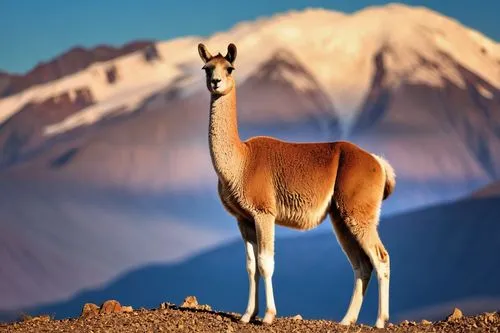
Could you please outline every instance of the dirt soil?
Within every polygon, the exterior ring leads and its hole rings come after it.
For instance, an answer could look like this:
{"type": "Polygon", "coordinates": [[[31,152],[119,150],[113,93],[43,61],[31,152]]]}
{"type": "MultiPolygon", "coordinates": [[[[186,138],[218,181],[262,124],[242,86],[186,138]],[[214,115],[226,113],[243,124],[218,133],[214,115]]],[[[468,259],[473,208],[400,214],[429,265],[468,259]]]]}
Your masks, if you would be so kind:
{"type": "Polygon", "coordinates": [[[169,304],[159,309],[151,310],[140,309],[129,312],[107,313],[98,313],[79,318],[59,320],[54,320],[47,316],[28,318],[18,322],[0,324],[0,332],[86,332],[90,333],[107,332],[246,332],[273,332],[277,333],[310,332],[353,333],[376,332],[451,332],[455,333],[470,332],[500,332],[500,313],[486,313],[475,316],[463,317],[456,319],[444,319],[438,322],[425,322],[415,323],[406,321],[397,325],[390,324],[384,329],[377,329],[364,325],[342,326],[335,322],[327,320],[306,320],[294,318],[279,318],[271,325],[263,325],[259,319],[249,324],[238,323],[241,314],[220,312],[201,309],[184,308],[169,304]]]}

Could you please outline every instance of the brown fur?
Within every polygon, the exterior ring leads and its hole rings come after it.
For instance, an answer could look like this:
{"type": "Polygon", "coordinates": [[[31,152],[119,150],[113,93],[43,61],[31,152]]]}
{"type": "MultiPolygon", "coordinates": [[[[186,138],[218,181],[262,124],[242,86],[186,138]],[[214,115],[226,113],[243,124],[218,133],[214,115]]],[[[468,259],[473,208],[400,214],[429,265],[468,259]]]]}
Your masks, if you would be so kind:
{"type": "Polygon", "coordinates": [[[373,156],[354,145],[348,142],[316,143],[289,143],[267,137],[255,137],[245,142],[241,154],[245,161],[240,184],[221,184],[221,198],[229,212],[237,218],[252,219],[254,211],[270,214],[276,217],[276,223],[285,226],[305,230],[313,228],[320,224],[330,210],[330,203],[317,214],[320,218],[309,220],[307,216],[326,201],[332,201],[345,215],[352,216],[356,215],[360,221],[370,221],[378,216],[378,204],[382,201],[385,185],[385,174],[381,167],[373,156]],[[241,191],[241,195],[236,199],[232,194],[236,191],[241,191]],[[357,202],[356,207],[350,207],[349,202],[357,202]]]}
{"type": "MultiPolygon", "coordinates": [[[[274,254],[274,223],[299,230],[307,230],[317,227],[329,213],[339,242],[360,279],[364,293],[374,267],[388,278],[388,272],[382,273],[381,263],[389,264],[389,257],[378,235],[377,231],[381,202],[391,194],[395,186],[395,176],[392,167],[383,159],[370,153],[351,143],[345,141],[322,143],[291,143],[268,137],[254,137],[244,142],[239,139],[236,108],[236,90],[234,80],[227,68],[232,68],[237,48],[231,44],[226,57],[219,55],[212,57],[202,44],[199,48],[200,55],[205,62],[204,68],[211,68],[207,72],[207,86],[212,95],[209,132],[210,150],[214,167],[219,177],[218,187],[220,198],[226,210],[238,220],[243,239],[257,246],[259,253],[274,254]],[[218,89],[214,82],[220,80],[223,88],[218,89]]],[[[385,322],[387,314],[379,314],[379,319],[385,322]]]]}

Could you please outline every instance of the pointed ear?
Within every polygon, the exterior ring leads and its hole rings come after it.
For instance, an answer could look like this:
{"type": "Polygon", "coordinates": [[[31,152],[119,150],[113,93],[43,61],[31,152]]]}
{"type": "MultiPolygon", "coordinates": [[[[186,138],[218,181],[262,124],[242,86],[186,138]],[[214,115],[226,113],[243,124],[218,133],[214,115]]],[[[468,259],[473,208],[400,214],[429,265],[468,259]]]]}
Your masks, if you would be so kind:
{"type": "Polygon", "coordinates": [[[212,56],[204,44],[200,43],[199,45],[198,43],[198,51],[200,56],[204,63],[207,63],[212,57],[212,56]]]}
{"type": "Polygon", "coordinates": [[[237,49],[235,45],[232,43],[228,45],[228,51],[225,57],[226,60],[233,64],[236,58],[237,53],[237,49]]]}

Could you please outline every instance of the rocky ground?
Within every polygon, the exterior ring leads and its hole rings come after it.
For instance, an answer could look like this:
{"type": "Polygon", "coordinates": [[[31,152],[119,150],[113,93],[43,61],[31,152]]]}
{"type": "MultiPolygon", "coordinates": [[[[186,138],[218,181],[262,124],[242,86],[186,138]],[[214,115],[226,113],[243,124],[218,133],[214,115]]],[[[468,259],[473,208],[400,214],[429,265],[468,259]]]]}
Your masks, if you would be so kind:
{"type": "Polygon", "coordinates": [[[16,323],[0,324],[0,332],[86,332],[91,333],[106,332],[273,332],[277,333],[310,332],[353,333],[376,332],[447,332],[459,333],[466,332],[500,332],[500,313],[485,313],[480,315],[467,317],[462,315],[461,311],[457,309],[447,318],[437,322],[422,321],[418,323],[405,321],[397,325],[389,324],[386,329],[377,329],[363,325],[356,325],[348,327],[342,326],[335,322],[326,320],[304,320],[298,315],[294,317],[279,318],[271,325],[263,325],[260,320],[247,324],[238,323],[241,314],[212,311],[209,305],[199,305],[193,296],[186,298],[185,302],[179,306],[168,303],[162,303],[158,309],[148,310],[144,309],[134,310],[129,306],[122,306],[116,301],[108,301],[99,307],[94,304],[85,304],[82,310],[82,314],[79,318],[59,320],[52,320],[50,316],[26,317],[16,323]]]}

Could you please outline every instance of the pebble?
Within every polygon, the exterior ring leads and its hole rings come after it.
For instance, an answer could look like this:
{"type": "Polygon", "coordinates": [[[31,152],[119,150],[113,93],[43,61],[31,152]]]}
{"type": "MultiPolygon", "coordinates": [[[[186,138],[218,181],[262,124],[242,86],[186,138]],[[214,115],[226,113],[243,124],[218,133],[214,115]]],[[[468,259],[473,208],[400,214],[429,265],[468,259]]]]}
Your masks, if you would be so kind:
{"type": "Polygon", "coordinates": [[[447,321],[454,321],[462,318],[463,316],[463,314],[461,310],[457,308],[454,308],[453,312],[447,317],[447,321]]]}

